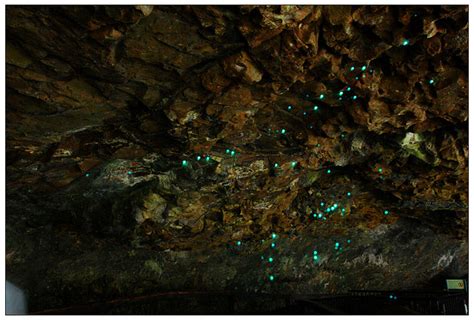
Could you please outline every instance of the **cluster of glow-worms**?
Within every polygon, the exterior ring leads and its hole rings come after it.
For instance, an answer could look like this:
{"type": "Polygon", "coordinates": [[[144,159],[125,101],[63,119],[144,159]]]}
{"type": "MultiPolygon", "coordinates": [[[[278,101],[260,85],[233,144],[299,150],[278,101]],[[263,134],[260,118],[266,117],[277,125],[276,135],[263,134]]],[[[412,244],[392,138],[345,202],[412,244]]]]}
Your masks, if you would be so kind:
{"type": "MultiPolygon", "coordinates": [[[[341,209],[337,203],[325,207],[325,203],[321,201],[320,206],[321,208],[315,211],[311,210],[310,215],[317,220],[325,220],[327,219],[325,215],[331,215],[339,208],[340,212],[341,216],[345,216],[346,210],[343,206],[341,209]]],[[[343,100],[346,97],[351,100],[356,100],[358,97],[350,86],[346,86],[338,91],[337,96],[339,100],[343,100]]],[[[209,154],[200,155],[200,154],[195,157],[196,161],[207,163],[211,162],[212,158],[209,154]]],[[[301,111],[303,116],[307,116],[312,112],[316,113],[321,108],[315,104],[312,108],[301,111]]],[[[224,151],[228,156],[235,157],[237,153],[235,149],[229,149],[229,148],[224,151]]],[[[277,235],[272,232],[272,240],[271,247],[273,250],[276,246],[276,242],[277,235]]],[[[285,135],[287,132],[287,128],[275,129],[275,133],[285,135]]],[[[313,259],[315,262],[320,259],[317,250],[313,250],[313,259]]],[[[362,77],[366,78],[365,71],[367,70],[367,66],[363,65],[360,69],[362,77]]],[[[181,160],[181,166],[186,169],[189,165],[189,160],[181,160]]],[[[339,242],[335,242],[334,250],[339,251],[343,249],[339,242]]],[[[274,258],[271,254],[266,260],[271,265],[273,266],[274,258]]],[[[267,277],[271,281],[275,281],[275,276],[272,271],[267,277]]],[[[407,46],[411,43],[408,39],[404,39],[401,44],[403,46],[407,46]]],[[[296,168],[298,164],[297,160],[291,162],[291,168],[296,168]]],[[[295,108],[291,105],[288,105],[286,109],[289,113],[295,108]]],[[[324,93],[320,93],[319,100],[323,101],[326,96],[324,93]]],[[[434,85],[435,81],[434,79],[429,79],[428,82],[430,85],[434,85]]],[[[349,69],[351,73],[356,71],[356,67],[352,66],[349,69]]],[[[273,168],[279,168],[279,164],[276,162],[273,163],[273,168]]],[[[386,215],[390,214],[389,210],[384,210],[382,214],[386,215]]],[[[126,172],[129,176],[133,175],[133,171],[130,170],[126,172]]],[[[239,247],[243,244],[240,240],[235,243],[239,247]]],[[[390,295],[389,298],[395,300],[398,298],[394,295],[390,295]]],[[[382,175],[383,169],[378,167],[378,172],[382,175]]],[[[327,174],[331,174],[332,170],[328,168],[326,171],[327,174]]],[[[86,171],[85,176],[87,177],[91,177],[90,173],[86,171]]],[[[347,197],[351,197],[351,192],[346,192],[347,197]]],[[[360,74],[355,76],[355,80],[359,80],[360,74]]],[[[352,240],[348,239],[346,243],[350,244],[352,240]]],[[[345,138],[345,135],[341,133],[341,138],[345,138]]],[[[270,127],[267,131],[274,132],[270,127]]],[[[373,74],[373,68],[368,71],[373,74]]],[[[310,123],[309,128],[314,127],[310,123]]],[[[265,256],[261,256],[263,261],[265,256]]],[[[307,99],[310,95],[306,95],[307,99]]]]}

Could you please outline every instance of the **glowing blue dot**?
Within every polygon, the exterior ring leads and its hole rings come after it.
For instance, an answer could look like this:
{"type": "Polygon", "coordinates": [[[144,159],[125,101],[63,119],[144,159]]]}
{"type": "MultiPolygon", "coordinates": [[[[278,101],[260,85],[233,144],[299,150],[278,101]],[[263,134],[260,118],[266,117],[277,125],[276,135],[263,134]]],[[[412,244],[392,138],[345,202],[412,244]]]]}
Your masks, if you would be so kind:
{"type": "Polygon", "coordinates": [[[282,129],[281,132],[283,134],[287,133],[286,132],[286,129],[282,129]]]}
{"type": "Polygon", "coordinates": [[[198,162],[199,161],[201,160],[201,156],[197,156],[196,158],[198,162]]]}
{"type": "Polygon", "coordinates": [[[270,281],[274,281],[274,276],[272,275],[269,276],[270,281]]]}
{"type": "Polygon", "coordinates": [[[230,149],[226,149],[226,151],[225,151],[227,154],[230,153],[230,149]]]}
{"type": "Polygon", "coordinates": [[[318,251],[316,249],[314,252],[313,250],[313,255],[317,255],[318,253],[318,251]]]}
{"type": "Polygon", "coordinates": [[[320,98],[319,96],[320,100],[323,100],[325,96],[324,94],[320,94],[320,98]]]}
{"type": "Polygon", "coordinates": [[[274,233],[272,233],[272,239],[276,239],[277,235],[274,233]]]}
{"type": "Polygon", "coordinates": [[[328,169],[327,172],[327,174],[330,174],[331,173],[331,169],[328,169]]]}
{"type": "Polygon", "coordinates": [[[351,192],[347,192],[347,196],[350,197],[351,196],[351,192]]]}
{"type": "Polygon", "coordinates": [[[350,69],[350,71],[354,71],[355,69],[355,67],[353,65],[350,69]]]}
{"type": "Polygon", "coordinates": [[[347,91],[351,91],[351,87],[349,87],[348,86],[347,91]]]}
{"type": "Polygon", "coordinates": [[[277,168],[279,166],[278,163],[275,163],[274,166],[274,168],[277,168]]]}
{"type": "Polygon", "coordinates": [[[339,245],[339,242],[336,242],[335,245],[335,247],[339,247],[340,243],[339,245]]]}
{"type": "Polygon", "coordinates": [[[264,256],[261,256],[261,260],[264,260],[264,256]]]}
{"type": "Polygon", "coordinates": [[[319,107],[316,105],[313,107],[314,112],[315,111],[317,111],[319,107]]]}
{"type": "Polygon", "coordinates": [[[331,208],[327,208],[326,211],[326,212],[330,212],[331,210],[331,208]]]}
{"type": "Polygon", "coordinates": [[[429,84],[433,84],[434,82],[433,78],[432,80],[431,78],[429,81],[429,84]]]}
{"type": "Polygon", "coordinates": [[[289,110],[293,109],[292,108],[292,106],[290,105],[286,108],[289,110]]]}
{"type": "Polygon", "coordinates": [[[407,46],[409,44],[409,40],[405,39],[402,43],[403,46],[407,46]]]}
{"type": "Polygon", "coordinates": [[[347,243],[351,243],[351,240],[349,239],[348,238],[347,243]]]}
{"type": "Polygon", "coordinates": [[[307,112],[303,112],[303,115],[306,116],[307,114],[307,112]]]}
{"type": "Polygon", "coordinates": [[[355,95],[351,98],[353,98],[353,100],[357,99],[357,96],[355,95]]]}
{"type": "Polygon", "coordinates": [[[276,246],[275,242],[274,244],[273,242],[271,245],[272,248],[275,248],[276,246]]]}
{"type": "Polygon", "coordinates": [[[392,299],[393,297],[393,295],[390,295],[389,298],[392,299]]]}
{"type": "Polygon", "coordinates": [[[128,171],[127,173],[128,175],[132,175],[132,171],[128,171]]]}
{"type": "Polygon", "coordinates": [[[347,210],[344,208],[342,208],[341,211],[344,212],[347,210]]]}
{"type": "Polygon", "coordinates": [[[338,206],[337,202],[335,205],[334,203],[334,208],[337,208],[338,206]]]}
{"type": "Polygon", "coordinates": [[[318,218],[322,218],[322,213],[319,213],[318,216],[318,218]]]}
{"type": "Polygon", "coordinates": [[[341,90],[339,93],[339,96],[342,96],[343,94],[343,92],[341,90]]]}
{"type": "Polygon", "coordinates": [[[273,258],[271,257],[267,260],[271,263],[273,262],[273,258]]]}
{"type": "Polygon", "coordinates": [[[359,77],[354,78],[357,80],[359,80],[359,77]]]}
{"type": "Polygon", "coordinates": [[[323,206],[324,206],[324,202],[321,202],[320,205],[323,206]]]}
{"type": "Polygon", "coordinates": [[[231,152],[231,156],[234,156],[235,155],[235,151],[233,149],[231,152]]]}
{"type": "Polygon", "coordinates": [[[188,164],[187,160],[182,160],[182,166],[186,167],[188,164]]]}
{"type": "Polygon", "coordinates": [[[293,168],[296,167],[297,163],[298,162],[294,161],[291,163],[291,165],[293,168]]]}
{"type": "Polygon", "coordinates": [[[365,65],[361,67],[361,70],[364,71],[366,70],[366,66],[365,65]]]}
{"type": "Polygon", "coordinates": [[[384,210],[384,215],[388,215],[389,213],[389,211],[388,210],[384,210]]]}
{"type": "Polygon", "coordinates": [[[316,213],[314,213],[313,216],[315,219],[317,217],[316,213]]]}
{"type": "Polygon", "coordinates": [[[318,256],[316,255],[314,256],[313,257],[314,260],[318,260],[318,256]]]}
{"type": "Polygon", "coordinates": [[[206,161],[210,161],[210,156],[206,156],[206,161]]]}
{"type": "Polygon", "coordinates": [[[237,246],[241,246],[241,241],[237,241],[237,246]]]}

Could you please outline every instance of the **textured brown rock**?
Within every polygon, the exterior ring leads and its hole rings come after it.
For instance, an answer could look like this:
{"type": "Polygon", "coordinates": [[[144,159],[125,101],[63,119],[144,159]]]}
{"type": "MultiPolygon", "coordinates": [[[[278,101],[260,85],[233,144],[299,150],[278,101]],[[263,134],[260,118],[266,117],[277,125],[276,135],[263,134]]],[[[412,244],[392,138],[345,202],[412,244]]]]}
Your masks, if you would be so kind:
{"type": "Polygon", "coordinates": [[[423,288],[438,275],[460,277],[467,274],[468,152],[468,6],[136,6],[8,6],[6,55],[7,275],[30,291],[32,311],[163,290],[195,289],[298,293],[331,293],[354,289],[388,289],[423,288]],[[314,264],[312,250],[319,250],[322,259],[314,264]],[[260,259],[271,255],[276,259],[272,266],[260,259]],[[271,233],[277,234],[276,249],[271,248],[271,233]],[[268,282],[270,272],[278,276],[276,282],[268,282]],[[343,249],[334,250],[334,242],[342,243],[343,249]]]}

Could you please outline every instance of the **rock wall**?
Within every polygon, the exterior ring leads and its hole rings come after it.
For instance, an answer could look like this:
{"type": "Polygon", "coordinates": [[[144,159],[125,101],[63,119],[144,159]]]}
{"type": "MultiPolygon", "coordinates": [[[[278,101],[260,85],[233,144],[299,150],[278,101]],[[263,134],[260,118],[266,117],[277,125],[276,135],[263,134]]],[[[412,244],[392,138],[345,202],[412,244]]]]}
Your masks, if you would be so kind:
{"type": "Polygon", "coordinates": [[[423,288],[439,276],[462,276],[467,274],[468,152],[468,6],[242,6],[8,6],[6,18],[7,129],[7,277],[28,292],[32,311],[125,296],[180,289],[291,293],[331,293],[354,289],[392,289],[423,288]]]}

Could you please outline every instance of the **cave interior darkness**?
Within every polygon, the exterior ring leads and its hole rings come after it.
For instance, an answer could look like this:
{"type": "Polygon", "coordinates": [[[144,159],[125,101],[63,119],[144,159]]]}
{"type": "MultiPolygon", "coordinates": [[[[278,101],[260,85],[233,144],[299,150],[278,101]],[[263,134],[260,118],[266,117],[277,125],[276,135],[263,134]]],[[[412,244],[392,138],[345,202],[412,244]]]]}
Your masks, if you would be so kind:
{"type": "Polygon", "coordinates": [[[468,277],[468,6],[316,5],[69,5],[7,5],[6,10],[6,258],[6,280],[23,290],[29,314],[467,314],[467,290],[447,291],[446,279],[459,279],[466,286],[468,277]]]}

